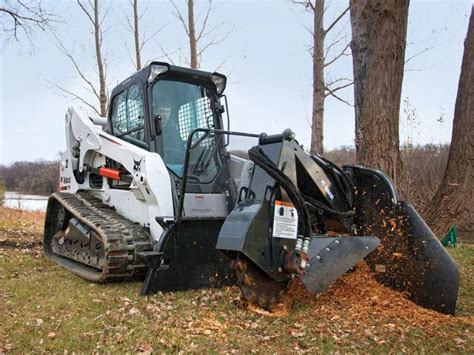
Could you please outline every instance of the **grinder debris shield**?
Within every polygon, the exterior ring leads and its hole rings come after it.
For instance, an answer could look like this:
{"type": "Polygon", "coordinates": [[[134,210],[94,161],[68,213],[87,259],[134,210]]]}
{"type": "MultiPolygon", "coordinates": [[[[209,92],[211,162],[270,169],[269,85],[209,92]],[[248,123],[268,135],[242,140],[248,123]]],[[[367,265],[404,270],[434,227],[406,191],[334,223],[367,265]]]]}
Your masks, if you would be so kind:
{"type": "Polygon", "coordinates": [[[379,171],[355,166],[345,166],[344,170],[351,179],[356,189],[354,222],[358,225],[361,232],[378,236],[381,240],[381,246],[368,256],[367,261],[372,270],[376,273],[376,279],[383,284],[394,289],[407,293],[412,301],[424,307],[448,314],[454,314],[455,310],[459,286],[459,272],[456,264],[439,241],[414,208],[405,201],[399,199],[393,184],[387,176],[379,171]]]}

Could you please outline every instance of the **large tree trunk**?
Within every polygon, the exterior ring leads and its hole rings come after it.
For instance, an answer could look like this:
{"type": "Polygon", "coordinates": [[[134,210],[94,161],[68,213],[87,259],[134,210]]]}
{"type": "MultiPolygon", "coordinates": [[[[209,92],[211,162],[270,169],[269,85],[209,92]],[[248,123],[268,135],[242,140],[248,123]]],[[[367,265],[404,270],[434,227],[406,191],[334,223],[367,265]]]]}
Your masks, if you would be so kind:
{"type": "Polygon", "coordinates": [[[314,19],[313,30],[313,94],[312,121],[311,148],[311,153],[324,154],[323,140],[324,136],[323,132],[325,91],[324,64],[324,53],[325,33],[323,20],[324,18],[324,0],[316,0],[315,2],[313,14],[314,19]]]}
{"type": "Polygon", "coordinates": [[[133,3],[133,7],[134,37],[135,50],[136,64],[136,69],[139,70],[141,69],[141,55],[140,50],[139,29],[138,8],[138,0],[134,0],[133,3]]]}
{"type": "Polygon", "coordinates": [[[197,51],[197,43],[195,26],[194,9],[194,0],[188,0],[188,25],[189,31],[190,53],[190,64],[191,68],[196,69],[199,67],[197,51]]]}
{"type": "Polygon", "coordinates": [[[357,163],[366,166],[378,169],[388,174],[396,184],[401,167],[401,161],[399,149],[399,115],[405,53],[409,0],[351,0],[350,5],[352,36],[351,46],[353,57],[354,87],[356,128],[355,137],[357,163]]]}
{"type": "Polygon", "coordinates": [[[100,115],[105,118],[107,114],[107,95],[104,64],[102,57],[101,49],[102,39],[102,32],[100,27],[99,14],[99,9],[98,0],[94,0],[94,33],[95,43],[96,57],[98,69],[99,79],[99,93],[100,111],[100,115]]]}
{"type": "Polygon", "coordinates": [[[455,107],[451,144],[448,159],[447,165],[443,179],[436,193],[431,202],[426,214],[428,223],[437,236],[441,237],[447,231],[451,224],[456,223],[462,228],[474,229],[474,98],[474,6],[469,21],[467,36],[464,43],[464,52],[455,107]]]}

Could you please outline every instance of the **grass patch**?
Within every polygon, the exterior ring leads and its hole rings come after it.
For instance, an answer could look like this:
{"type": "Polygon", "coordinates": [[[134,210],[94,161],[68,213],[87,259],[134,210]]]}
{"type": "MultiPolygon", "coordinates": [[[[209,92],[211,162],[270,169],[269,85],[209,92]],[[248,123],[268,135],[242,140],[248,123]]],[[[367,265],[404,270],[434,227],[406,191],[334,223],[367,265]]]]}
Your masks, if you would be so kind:
{"type": "Polygon", "coordinates": [[[461,273],[461,284],[457,306],[457,315],[474,316],[474,244],[458,244],[458,247],[454,248],[449,248],[447,249],[452,257],[456,260],[461,273]]]}
{"type": "MultiPolygon", "coordinates": [[[[345,276],[326,292],[318,296],[297,297],[290,315],[278,318],[259,315],[243,307],[239,299],[240,293],[237,287],[157,294],[151,297],[140,297],[139,292],[142,282],[108,284],[102,285],[90,283],[58,267],[44,258],[37,240],[35,247],[0,247],[0,352],[22,353],[59,352],[151,352],[240,352],[293,352],[328,353],[337,351],[346,352],[383,353],[398,352],[439,353],[449,352],[472,353],[474,349],[472,337],[474,307],[473,278],[474,246],[463,245],[449,251],[460,266],[462,278],[457,317],[450,317],[415,306],[398,294],[389,299],[397,303],[388,302],[375,291],[382,286],[372,284],[370,276],[359,271],[345,276]]],[[[41,222],[36,221],[37,216],[31,215],[22,220],[16,215],[17,220],[11,221],[1,219],[3,235],[10,240],[27,235],[31,238],[41,239],[41,222]]],[[[388,295],[394,291],[382,289],[388,295]]],[[[6,212],[0,210],[0,215],[5,216],[6,212]]]]}

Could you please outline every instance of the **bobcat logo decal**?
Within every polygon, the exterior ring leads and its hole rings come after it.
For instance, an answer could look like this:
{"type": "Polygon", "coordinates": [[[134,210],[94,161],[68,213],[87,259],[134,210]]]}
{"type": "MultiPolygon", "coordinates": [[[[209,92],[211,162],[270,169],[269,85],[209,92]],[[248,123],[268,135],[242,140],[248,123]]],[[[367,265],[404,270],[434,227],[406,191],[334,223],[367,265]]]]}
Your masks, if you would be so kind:
{"type": "Polygon", "coordinates": [[[134,162],[134,166],[133,169],[135,172],[140,171],[141,171],[141,165],[142,159],[138,160],[138,161],[134,159],[133,158],[134,162]]]}

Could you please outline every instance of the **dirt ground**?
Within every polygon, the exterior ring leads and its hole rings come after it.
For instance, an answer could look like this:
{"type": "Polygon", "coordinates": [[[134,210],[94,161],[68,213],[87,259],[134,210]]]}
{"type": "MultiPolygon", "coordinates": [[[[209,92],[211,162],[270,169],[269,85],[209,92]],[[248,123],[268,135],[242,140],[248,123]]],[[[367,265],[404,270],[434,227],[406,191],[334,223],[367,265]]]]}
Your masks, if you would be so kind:
{"type": "Polygon", "coordinates": [[[286,353],[290,352],[413,353],[474,353],[474,246],[462,245],[449,251],[460,266],[462,280],[456,316],[449,316],[419,307],[404,296],[377,283],[366,265],[362,262],[354,271],[342,277],[324,293],[315,296],[309,293],[297,281],[290,288],[291,308],[286,312],[270,316],[256,312],[242,301],[237,287],[158,294],[151,297],[139,297],[140,282],[99,285],[89,283],[56,266],[44,258],[41,249],[42,226],[44,214],[21,212],[0,207],[0,353],[51,352],[139,352],[143,353],[180,352],[219,352],[228,353],[267,352],[286,353]]]}

